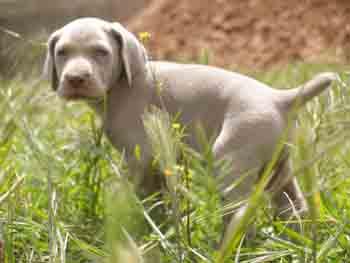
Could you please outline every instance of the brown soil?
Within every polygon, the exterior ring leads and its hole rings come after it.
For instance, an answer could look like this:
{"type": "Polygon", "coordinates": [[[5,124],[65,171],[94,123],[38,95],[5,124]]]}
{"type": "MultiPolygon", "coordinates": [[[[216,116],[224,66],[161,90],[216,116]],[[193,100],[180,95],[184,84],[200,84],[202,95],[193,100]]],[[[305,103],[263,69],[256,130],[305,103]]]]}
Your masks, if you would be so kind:
{"type": "Polygon", "coordinates": [[[134,32],[147,31],[151,33],[151,39],[147,44],[151,56],[158,59],[177,59],[181,57],[196,59],[205,47],[214,55],[210,63],[222,66],[240,66],[258,68],[300,60],[317,60],[331,57],[343,61],[348,59],[350,43],[350,0],[302,0],[298,1],[264,0],[191,0],[154,0],[152,4],[128,23],[128,27],[134,32]]]}

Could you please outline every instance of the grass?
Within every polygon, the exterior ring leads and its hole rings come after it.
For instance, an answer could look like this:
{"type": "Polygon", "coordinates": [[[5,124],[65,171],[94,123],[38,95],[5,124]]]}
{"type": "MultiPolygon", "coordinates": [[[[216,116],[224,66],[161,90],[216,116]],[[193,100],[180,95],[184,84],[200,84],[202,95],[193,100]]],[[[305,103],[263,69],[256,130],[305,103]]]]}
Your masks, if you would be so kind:
{"type": "MultiPolygon", "coordinates": [[[[0,82],[0,240],[4,241],[5,262],[139,262],[143,254],[160,254],[162,262],[350,262],[350,177],[350,152],[347,128],[350,124],[348,81],[345,67],[325,64],[294,64],[285,67],[264,72],[249,72],[252,76],[275,87],[292,88],[312,77],[316,72],[330,70],[339,72],[344,83],[336,83],[330,92],[308,104],[298,114],[295,144],[290,145],[294,171],[304,190],[310,207],[310,214],[303,218],[291,218],[288,222],[273,215],[264,195],[258,191],[250,198],[250,208],[234,234],[227,249],[220,251],[214,248],[220,239],[221,215],[229,210],[237,208],[238,204],[232,203],[229,207],[222,207],[212,175],[217,172],[224,175],[228,170],[224,163],[214,161],[210,151],[210,144],[202,132],[198,130],[198,136],[203,146],[201,152],[195,152],[181,142],[187,131],[170,116],[156,110],[145,116],[144,120],[149,138],[156,158],[153,166],[158,167],[168,186],[163,194],[156,193],[141,200],[134,194],[133,185],[125,181],[125,175],[130,173],[123,159],[123,154],[114,149],[104,137],[100,138],[100,122],[89,108],[82,103],[65,103],[58,99],[45,83],[33,82],[19,78],[0,82]],[[249,221],[256,226],[256,237],[248,242],[243,239],[249,221]],[[295,231],[290,223],[299,224],[301,231],[295,231]],[[176,157],[178,153],[182,156],[180,163],[176,157]]],[[[136,155],[143,150],[135,148],[136,155]]]]}

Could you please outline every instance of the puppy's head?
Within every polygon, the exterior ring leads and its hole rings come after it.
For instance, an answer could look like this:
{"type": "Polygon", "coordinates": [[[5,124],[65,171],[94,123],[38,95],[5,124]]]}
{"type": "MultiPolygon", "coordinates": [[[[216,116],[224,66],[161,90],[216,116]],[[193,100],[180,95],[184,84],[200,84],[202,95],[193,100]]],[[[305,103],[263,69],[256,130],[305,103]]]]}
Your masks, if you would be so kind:
{"type": "Polygon", "coordinates": [[[51,82],[52,88],[57,91],[58,95],[66,99],[102,98],[110,88],[117,86],[121,79],[125,78],[129,87],[132,87],[135,78],[145,73],[147,59],[145,50],[141,43],[129,32],[122,26],[118,23],[111,23],[95,18],[82,18],[74,21],[53,33],[49,38],[47,55],[44,68],[44,72],[48,77],[51,82]]]}

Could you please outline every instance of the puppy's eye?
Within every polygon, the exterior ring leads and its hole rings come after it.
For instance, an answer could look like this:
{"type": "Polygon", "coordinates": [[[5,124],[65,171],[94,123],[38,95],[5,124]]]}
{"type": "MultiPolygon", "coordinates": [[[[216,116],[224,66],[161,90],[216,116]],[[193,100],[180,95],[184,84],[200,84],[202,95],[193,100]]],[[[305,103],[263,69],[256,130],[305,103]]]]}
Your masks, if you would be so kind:
{"type": "Polygon", "coordinates": [[[67,50],[62,48],[63,49],[58,49],[56,53],[56,56],[59,57],[63,57],[67,56],[67,52],[68,54],[67,50]]]}
{"type": "Polygon", "coordinates": [[[94,51],[95,56],[100,57],[105,57],[109,55],[109,51],[103,48],[96,48],[94,51]]]}

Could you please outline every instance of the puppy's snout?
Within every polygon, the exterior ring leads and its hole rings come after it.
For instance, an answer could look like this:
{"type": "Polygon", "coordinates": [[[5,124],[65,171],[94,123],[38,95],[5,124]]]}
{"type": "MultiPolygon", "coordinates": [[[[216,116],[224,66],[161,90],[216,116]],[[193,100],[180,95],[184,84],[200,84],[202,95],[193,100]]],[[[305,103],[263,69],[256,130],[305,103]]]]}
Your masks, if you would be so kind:
{"type": "Polygon", "coordinates": [[[67,73],[65,77],[67,82],[73,87],[78,87],[84,85],[88,82],[91,77],[91,74],[87,72],[82,72],[80,73],[67,73]]]}

